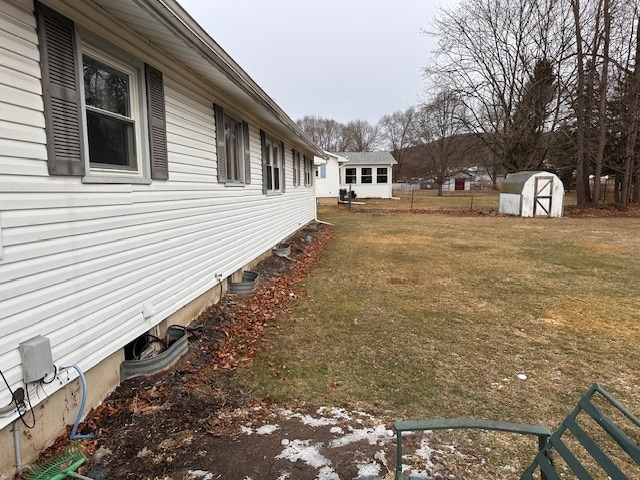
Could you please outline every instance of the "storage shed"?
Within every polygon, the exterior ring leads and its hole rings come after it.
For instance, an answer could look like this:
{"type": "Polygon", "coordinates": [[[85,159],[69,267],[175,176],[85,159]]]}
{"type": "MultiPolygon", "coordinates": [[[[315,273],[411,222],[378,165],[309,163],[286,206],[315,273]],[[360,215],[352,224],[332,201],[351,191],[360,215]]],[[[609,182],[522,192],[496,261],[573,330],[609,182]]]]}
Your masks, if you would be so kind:
{"type": "Polygon", "coordinates": [[[541,171],[523,171],[509,174],[502,183],[499,204],[499,212],[501,213],[526,217],[544,216],[553,217],[561,217],[563,213],[564,189],[562,181],[553,173],[541,171]]]}

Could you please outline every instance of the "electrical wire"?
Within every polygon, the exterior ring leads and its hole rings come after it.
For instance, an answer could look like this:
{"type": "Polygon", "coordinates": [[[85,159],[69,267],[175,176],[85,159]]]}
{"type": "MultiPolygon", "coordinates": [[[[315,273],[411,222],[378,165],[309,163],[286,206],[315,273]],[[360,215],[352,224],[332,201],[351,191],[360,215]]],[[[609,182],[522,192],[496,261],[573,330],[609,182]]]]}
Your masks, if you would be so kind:
{"type": "Polygon", "coordinates": [[[42,379],[38,382],[44,385],[45,385],[53,383],[53,381],[57,378],[58,374],[58,368],[54,363],[54,372],[52,378],[48,381],[45,380],[46,376],[46,374],[42,379]]]}
{"type": "MultiPolygon", "coordinates": [[[[0,375],[3,379],[6,386],[11,395],[12,399],[16,406],[19,417],[24,425],[28,429],[33,429],[36,424],[36,420],[34,411],[29,398],[28,388],[25,388],[25,392],[27,401],[32,415],[33,424],[29,425],[26,421],[24,416],[21,410],[21,406],[18,402],[13,391],[10,386],[6,378],[0,369],[0,375]]],[[[24,402],[21,403],[24,405],[24,402]]]]}

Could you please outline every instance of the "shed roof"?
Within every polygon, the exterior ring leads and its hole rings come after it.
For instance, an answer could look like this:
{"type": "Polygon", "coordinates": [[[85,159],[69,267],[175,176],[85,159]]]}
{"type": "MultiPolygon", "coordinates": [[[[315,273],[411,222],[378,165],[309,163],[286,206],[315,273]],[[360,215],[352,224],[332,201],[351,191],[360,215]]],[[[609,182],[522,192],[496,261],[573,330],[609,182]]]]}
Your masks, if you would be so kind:
{"type": "Polygon", "coordinates": [[[345,158],[349,161],[349,164],[364,164],[387,165],[393,165],[398,164],[389,151],[378,151],[376,152],[336,152],[336,154],[345,158]]]}
{"type": "Polygon", "coordinates": [[[537,174],[548,174],[548,172],[538,171],[522,171],[508,174],[501,186],[501,193],[521,194],[525,184],[531,178],[537,174]]]}

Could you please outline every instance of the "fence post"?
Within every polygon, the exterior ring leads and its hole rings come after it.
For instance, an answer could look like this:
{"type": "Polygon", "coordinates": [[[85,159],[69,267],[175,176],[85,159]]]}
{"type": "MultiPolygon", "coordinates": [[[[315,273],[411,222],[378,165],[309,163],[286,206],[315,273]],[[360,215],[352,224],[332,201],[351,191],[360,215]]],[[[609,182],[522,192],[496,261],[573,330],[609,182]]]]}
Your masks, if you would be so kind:
{"type": "Polygon", "coordinates": [[[410,210],[412,213],[413,209],[414,197],[415,186],[413,186],[411,192],[412,192],[411,197],[411,205],[410,210]]]}

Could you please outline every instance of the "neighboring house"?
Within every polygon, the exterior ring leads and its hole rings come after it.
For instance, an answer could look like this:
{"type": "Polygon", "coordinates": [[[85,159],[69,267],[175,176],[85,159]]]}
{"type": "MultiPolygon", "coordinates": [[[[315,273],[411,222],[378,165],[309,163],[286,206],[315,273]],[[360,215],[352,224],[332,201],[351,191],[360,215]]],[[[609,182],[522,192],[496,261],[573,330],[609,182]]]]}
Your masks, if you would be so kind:
{"type": "Polygon", "coordinates": [[[337,204],[339,199],[340,181],[340,167],[349,161],[347,159],[336,154],[325,151],[326,160],[319,157],[315,157],[314,162],[316,166],[316,178],[315,183],[316,197],[318,204],[337,204]]]}
{"type": "Polygon", "coordinates": [[[471,189],[471,180],[474,176],[469,173],[465,172],[458,172],[447,180],[443,185],[443,191],[462,191],[471,189]]]}
{"type": "Polygon", "coordinates": [[[23,461],[33,460],[39,450],[72,423],[79,405],[78,373],[72,368],[55,378],[47,357],[59,368],[74,365],[86,373],[89,395],[87,408],[94,406],[118,384],[125,345],[149,331],[162,335],[169,324],[186,325],[219,296],[229,276],[237,275],[277,244],[315,218],[313,157],[325,155],[223,49],[175,1],[69,0],[0,0],[0,276],[0,368],[12,391],[26,390],[34,408],[36,428],[27,433],[15,410],[2,413],[13,397],[0,380],[0,473],[8,474],[14,463],[14,442],[20,442],[23,461]],[[46,337],[50,345],[37,354],[21,352],[18,345],[39,335],[46,337]],[[25,374],[27,370],[45,372],[43,379],[25,374]]]}
{"type": "Polygon", "coordinates": [[[392,198],[392,168],[397,162],[389,152],[338,152],[337,155],[345,158],[349,162],[340,167],[340,188],[355,191],[358,198],[392,198]]]}

